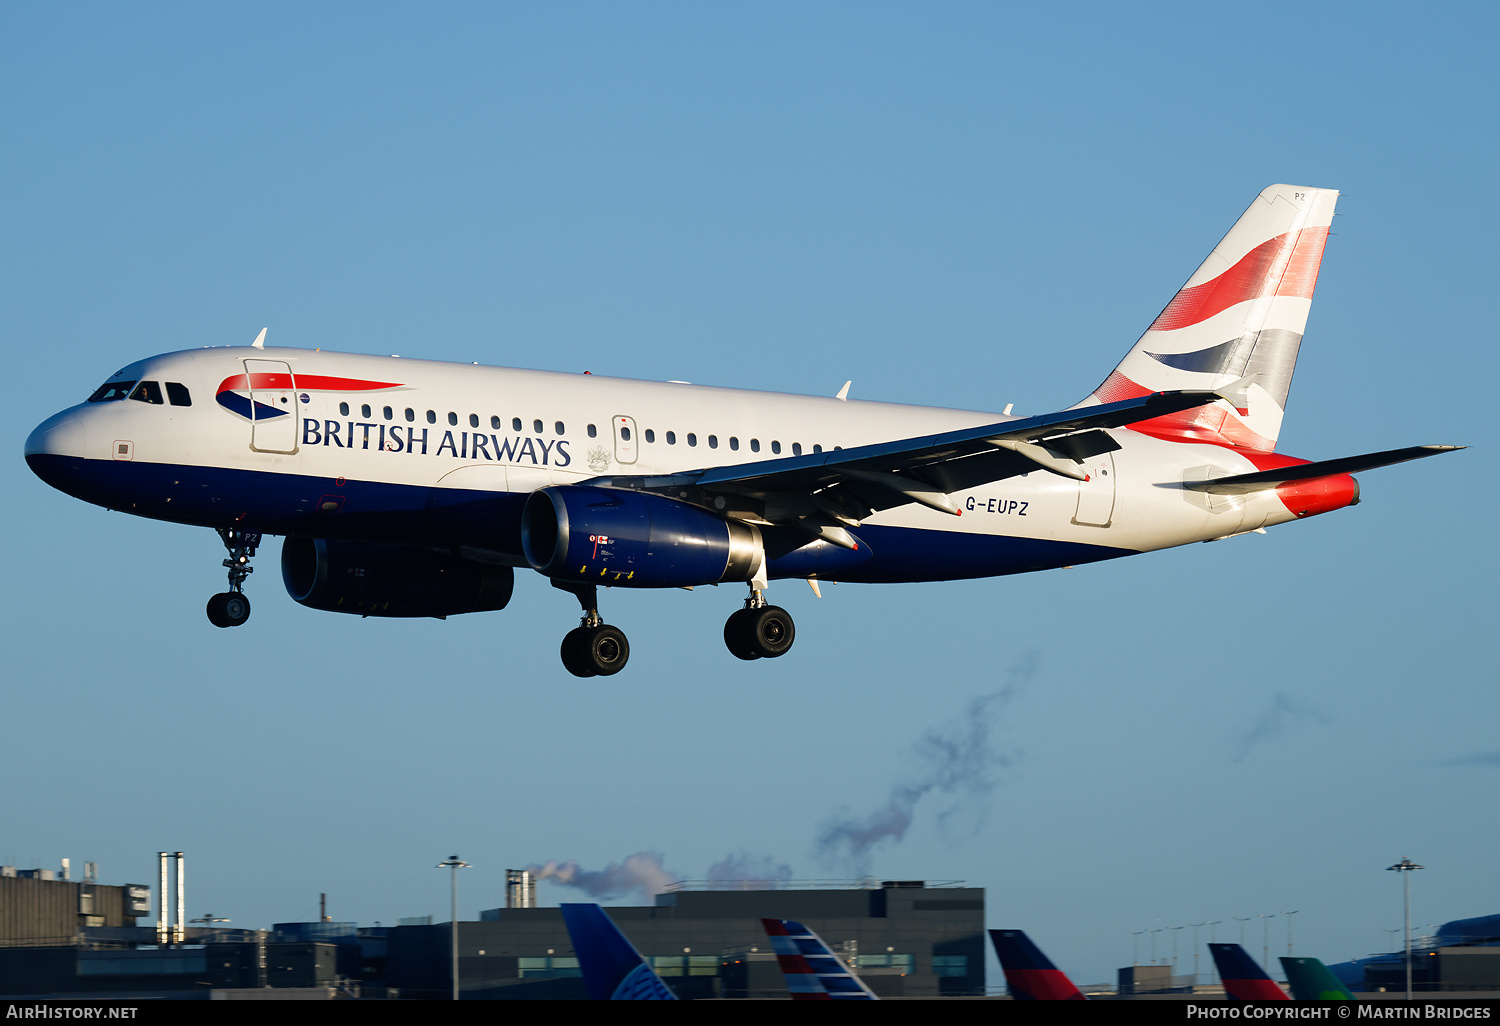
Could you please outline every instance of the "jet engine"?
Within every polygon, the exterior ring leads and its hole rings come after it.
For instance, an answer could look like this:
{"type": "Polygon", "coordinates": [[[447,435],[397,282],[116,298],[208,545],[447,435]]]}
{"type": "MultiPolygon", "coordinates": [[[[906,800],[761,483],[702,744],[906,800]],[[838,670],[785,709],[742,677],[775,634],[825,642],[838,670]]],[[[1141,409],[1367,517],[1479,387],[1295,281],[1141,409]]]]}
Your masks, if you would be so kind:
{"type": "Polygon", "coordinates": [[[445,618],[449,615],[503,609],[511,599],[515,575],[510,567],[477,563],[416,546],[288,537],[283,544],[281,564],[284,584],[291,597],[300,604],[316,609],[369,616],[445,618]]]}
{"type": "Polygon", "coordinates": [[[683,587],[753,579],[765,561],[765,550],[757,527],[722,518],[701,508],[658,495],[627,490],[568,485],[546,488],[531,494],[524,509],[521,532],[523,552],[532,567],[550,578],[631,587],[683,587]]]}

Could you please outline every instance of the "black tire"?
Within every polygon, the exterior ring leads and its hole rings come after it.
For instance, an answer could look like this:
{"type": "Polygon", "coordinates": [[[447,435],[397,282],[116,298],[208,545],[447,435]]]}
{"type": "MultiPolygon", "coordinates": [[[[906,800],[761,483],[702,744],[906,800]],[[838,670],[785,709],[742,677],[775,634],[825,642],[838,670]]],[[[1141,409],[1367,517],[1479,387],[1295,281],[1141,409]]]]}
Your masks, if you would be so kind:
{"type": "Polygon", "coordinates": [[[606,624],[587,629],[582,648],[583,660],[598,676],[609,676],[617,673],[625,667],[629,657],[629,643],[623,632],[615,627],[606,624]]]}
{"type": "Polygon", "coordinates": [[[208,602],[206,611],[208,618],[213,625],[220,628],[228,628],[240,626],[248,620],[251,609],[249,600],[243,593],[228,592],[213,595],[208,602]]]}
{"type": "Polygon", "coordinates": [[[563,639],[560,652],[564,667],[573,675],[582,678],[596,676],[596,671],[589,662],[584,648],[587,629],[583,627],[578,627],[568,633],[563,639]]]}
{"type": "Polygon", "coordinates": [[[748,646],[761,657],[775,658],[785,654],[793,645],[795,638],[795,627],[791,616],[784,609],[774,606],[766,606],[745,611],[749,614],[745,622],[748,646]]]}
{"type": "Polygon", "coordinates": [[[749,661],[760,658],[760,653],[753,647],[749,626],[747,622],[751,610],[742,608],[733,613],[726,621],[724,629],[724,641],[731,654],[740,659],[749,661]]]}

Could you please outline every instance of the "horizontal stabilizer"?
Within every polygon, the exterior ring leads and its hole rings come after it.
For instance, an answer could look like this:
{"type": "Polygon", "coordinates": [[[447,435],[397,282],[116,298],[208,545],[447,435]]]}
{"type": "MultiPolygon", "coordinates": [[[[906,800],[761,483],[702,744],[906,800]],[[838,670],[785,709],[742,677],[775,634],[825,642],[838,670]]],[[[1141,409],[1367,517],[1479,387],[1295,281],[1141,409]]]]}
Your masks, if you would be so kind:
{"type": "Polygon", "coordinates": [[[1426,445],[1303,464],[1270,470],[1202,481],[1184,482],[1183,487],[1189,490],[1219,494],[1246,494],[1289,482],[1340,474],[1349,474],[1458,450],[1467,447],[1446,445],[1426,445]]]}

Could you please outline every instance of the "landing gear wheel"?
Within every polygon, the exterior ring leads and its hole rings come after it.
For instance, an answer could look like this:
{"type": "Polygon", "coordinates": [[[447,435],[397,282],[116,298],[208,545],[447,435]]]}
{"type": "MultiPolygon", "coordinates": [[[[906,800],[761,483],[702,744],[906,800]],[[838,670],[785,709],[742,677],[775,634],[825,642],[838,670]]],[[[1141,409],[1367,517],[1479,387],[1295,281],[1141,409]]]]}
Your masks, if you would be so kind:
{"type": "Polygon", "coordinates": [[[597,672],[588,661],[588,656],[585,650],[585,639],[590,628],[578,627],[568,633],[561,642],[561,657],[564,667],[575,676],[583,678],[595,676],[597,672]]]}
{"type": "Polygon", "coordinates": [[[226,628],[241,626],[249,619],[251,609],[249,600],[242,592],[228,592],[213,595],[207,603],[207,617],[215,627],[226,628]]]}
{"type": "Polygon", "coordinates": [[[742,609],[731,615],[726,623],[724,632],[726,645],[732,654],[742,659],[773,658],[783,655],[791,648],[795,638],[795,627],[791,616],[783,608],[768,605],[742,609]]]}
{"type": "Polygon", "coordinates": [[[731,614],[724,626],[724,641],[731,654],[742,660],[753,660],[761,657],[759,652],[754,649],[746,619],[755,611],[748,609],[741,609],[731,614]]]}
{"type": "Polygon", "coordinates": [[[629,644],[623,632],[618,628],[605,624],[586,629],[581,648],[583,655],[582,662],[600,676],[609,676],[617,673],[625,667],[629,657],[629,644]]]}

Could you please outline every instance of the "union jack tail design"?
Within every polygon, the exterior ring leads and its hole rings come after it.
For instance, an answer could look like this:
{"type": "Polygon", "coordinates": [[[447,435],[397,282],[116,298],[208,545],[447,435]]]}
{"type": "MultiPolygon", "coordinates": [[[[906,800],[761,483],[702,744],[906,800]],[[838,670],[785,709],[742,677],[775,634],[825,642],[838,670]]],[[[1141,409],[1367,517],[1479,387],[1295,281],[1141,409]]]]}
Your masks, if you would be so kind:
{"type": "Polygon", "coordinates": [[[1286,994],[1244,950],[1238,943],[1210,943],[1210,948],[1228,1000],[1290,1000],[1286,994]]]}
{"type": "Polygon", "coordinates": [[[828,947],[812,930],[795,921],[763,918],[761,922],[770,940],[793,1000],[876,1000],[874,993],[828,947]]]}
{"type": "Polygon", "coordinates": [[[1338,193],[1334,190],[1275,184],[1263,191],[1160,314],[1116,369],[1079,407],[1177,389],[1214,389],[1248,378],[1252,380],[1233,399],[1131,425],[1133,430],[1176,441],[1206,442],[1257,452],[1274,451],[1338,193]]]}
{"type": "Polygon", "coordinates": [[[989,934],[1006,978],[1011,997],[1015,1000],[1086,1000],[1084,996],[1065,974],[1059,970],[1022,930],[990,930],[989,934]]]}

